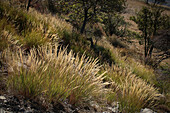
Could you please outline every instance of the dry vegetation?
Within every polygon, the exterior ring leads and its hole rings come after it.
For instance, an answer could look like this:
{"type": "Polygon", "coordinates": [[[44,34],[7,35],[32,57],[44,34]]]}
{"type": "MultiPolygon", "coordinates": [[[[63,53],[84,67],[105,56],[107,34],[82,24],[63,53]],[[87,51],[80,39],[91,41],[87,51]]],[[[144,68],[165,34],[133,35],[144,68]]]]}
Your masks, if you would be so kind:
{"type": "MultiPolygon", "coordinates": [[[[74,35],[71,25],[58,17],[39,13],[33,9],[28,12],[13,9],[8,7],[8,5],[0,3],[0,10],[3,12],[0,18],[0,25],[1,33],[0,40],[1,62],[7,64],[8,70],[8,76],[3,78],[7,80],[7,87],[10,93],[17,95],[21,95],[28,99],[43,98],[47,102],[59,102],[68,99],[70,104],[77,105],[86,101],[86,102],[92,99],[96,99],[99,101],[107,101],[108,103],[119,102],[120,106],[119,110],[122,112],[134,112],[139,111],[143,108],[147,107],[152,108],[159,104],[159,101],[161,94],[156,86],[158,85],[153,69],[146,67],[132,58],[127,57],[123,57],[120,55],[121,49],[114,48],[106,38],[102,39],[96,44],[108,52],[114,66],[107,65],[101,66],[98,60],[87,56],[96,56],[95,52],[89,49],[89,47],[83,48],[89,52],[82,55],[75,54],[77,45],[72,45],[74,49],[72,50],[57,44],[60,42],[69,41],[69,36],[74,36],[80,38],[85,37],[78,34],[74,35]],[[22,28],[22,24],[15,22],[25,22],[26,18],[25,28],[22,28]]],[[[132,4],[135,3],[139,3],[136,1],[127,1],[132,4]]],[[[103,56],[98,55],[99,58],[103,56]]],[[[129,12],[132,9],[128,9],[129,12]]],[[[125,15],[128,19],[128,15],[125,15]]]]}
{"type": "Polygon", "coordinates": [[[140,111],[141,108],[148,107],[153,107],[158,104],[159,97],[161,96],[158,91],[158,89],[154,88],[153,85],[148,84],[147,82],[133,74],[127,69],[123,69],[120,67],[113,66],[111,67],[107,67],[108,72],[108,76],[111,78],[112,82],[112,93],[116,95],[112,96],[114,95],[108,95],[111,96],[109,99],[118,100],[116,101],[120,102],[120,108],[122,112],[131,112],[140,111]]]}
{"type": "Polygon", "coordinates": [[[83,99],[87,100],[93,96],[99,99],[106,91],[105,91],[104,87],[106,83],[103,83],[102,80],[104,79],[103,74],[98,75],[98,71],[100,70],[100,66],[97,64],[98,60],[90,58],[85,58],[85,56],[79,57],[77,54],[75,58],[72,52],[67,53],[66,47],[63,51],[57,45],[53,46],[51,45],[47,45],[37,48],[39,49],[31,49],[29,54],[25,56],[23,51],[20,49],[15,52],[8,50],[4,51],[4,57],[7,63],[9,75],[8,80],[8,86],[10,90],[11,88],[11,93],[23,95],[24,97],[33,99],[42,96],[46,97],[47,101],[53,101],[57,102],[69,98],[69,103],[75,104],[83,99]]]}

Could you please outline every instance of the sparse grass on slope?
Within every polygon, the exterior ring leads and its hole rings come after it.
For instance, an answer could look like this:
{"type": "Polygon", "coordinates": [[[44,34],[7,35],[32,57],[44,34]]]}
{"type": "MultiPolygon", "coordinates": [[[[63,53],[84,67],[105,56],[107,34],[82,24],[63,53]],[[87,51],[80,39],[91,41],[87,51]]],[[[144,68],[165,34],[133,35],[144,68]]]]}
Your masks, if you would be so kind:
{"type": "Polygon", "coordinates": [[[101,46],[104,47],[104,48],[109,50],[109,52],[111,55],[111,59],[112,59],[114,64],[123,68],[128,68],[130,71],[131,72],[137,76],[141,78],[151,84],[156,85],[158,84],[153,70],[154,69],[148,68],[144,66],[140,63],[131,58],[123,57],[121,57],[120,52],[120,50],[116,48],[115,48],[112,46],[111,45],[109,42],[103,39],[101,40],[103,41],[99,42],[100,47],[101,46]]]}
{"type": "MultiPolygon", "coordinates": [[[[38,13],[34,10],[30,9],[33,10],[29,13],[19,8],[18,9],[11,7],[9,7],[9,5],[0,1],[0,30],[2,31],[6,31],[10,34],[12,35],[13,41],[18,41],[18,44],[22,47],[26,49],[29,49],[33,47],[37,47],[46,43],[51,42],[51,40],[53,40],[58,39],[58,35],[55,34],[57,27],[57,26],[54,27],[55,24],[49,24],[53,22],[52,16],[51,19],[47,18],[39,13],[38,13]]],[[[61,22],[59,23],[63,25],[62,27],[60,25],[60,29],[63,27],[65,27],[62,21],[59,20],[59,19],[55,19],[61,22]]],[[[67,26],[69,24],[64,24],[67,26]]],[[[1,38],[3,40],[4,40],[2,36],[1,38]]]]}

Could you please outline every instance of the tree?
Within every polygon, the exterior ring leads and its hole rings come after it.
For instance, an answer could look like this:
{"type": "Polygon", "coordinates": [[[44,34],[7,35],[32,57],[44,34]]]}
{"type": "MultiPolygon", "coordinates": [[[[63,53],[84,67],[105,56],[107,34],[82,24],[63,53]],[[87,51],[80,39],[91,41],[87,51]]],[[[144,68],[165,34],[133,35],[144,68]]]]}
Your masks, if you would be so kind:
{"type": "Polygon", "coordinates": [[[110,14],[106,14],[106,17],[105,15],[102,23],[106,26],[104,26],[105,30],[105,32],[106,32],[108,36],[112,36],[114,34],[118,36],[123,36],[125,33],[127,23],[125,22],[124,17],[118,14],[112,14],[108,13],[110,14]]]}
{"type": "Polygon", "coordinates": [[[34,4],[38,3],[39,0],[25,0],[25,2],[27,5],[26,6],[26,10],[29,11],[29,8],[34,4]]]}
{"type": "Polygon", "coordinates": [[[163,10],[159,7],[155,5],[153,6],[151,7],[153,8],[149,8],[145,7],[140,11],[137,13],[137,17],[132,17],[131,19],[137,23],[138,24],[138,28],[143,32],[144,42],[145,46],[144,44],[144,49],[145,61],[146,59],[145,63],[147,63],[148,59],[150,59],[152,55],[153,47],[154,49],[154,44],[152,40],[151,41],[151,37],[156,35],[158,30],[163,29],[169,28],[166,26],[169,25],[169,20],[167,19],[166,21],[167,15],[162,15],[163,10]],[[166,23],[167,25],[164,24],[166,23]]]}
{"type": "Polygon", "coordinates": [[[67,9],[67,13],[68,11],[70,16],[74,21],[74,19],[78,19],[82,24],[80,29],[80,33],[83,33],[85,29],[87,23],[92,20],[96,21],[97,20],[99,16],[101,16],[102,13],[108,13],[120,11],[124,8],[124,0],[65,0],[65,1],[62,0],[57,2],[60,2],[62,4],[66,4],[63,6],[67,6],[62,8],[67,9]],[[62,2],[60,1],[64,1],[62,2]]]}
{"type": "Polygon", "coordinates": [[[29,10],[30,4],[32,0],[28,0],[27,8],[26,6],[27,12],[29,10]]]}
{"type": "Polygon", "coordinates": [[[147,57],[148,49],[149,44],[150,44],[149,40],[149,36],[151,35],[152,28],[151,23],[152,25],[151,17],[152,19],[152,14],[150,10],[146,7],[142,7],[144,8],[139,12],[137,13],[137,17],[130,18],[137,23],[139,28],[143,33],[144,41],[144,52],[145,58],[147,57]]]}

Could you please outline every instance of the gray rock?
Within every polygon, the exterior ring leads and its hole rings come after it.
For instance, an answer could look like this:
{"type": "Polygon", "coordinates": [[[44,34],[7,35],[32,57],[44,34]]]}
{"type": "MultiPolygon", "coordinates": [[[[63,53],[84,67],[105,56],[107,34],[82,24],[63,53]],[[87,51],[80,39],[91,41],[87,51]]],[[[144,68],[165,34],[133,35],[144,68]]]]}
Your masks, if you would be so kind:
{"type": "Polygon", "coordinates": [[[148,108],[144,108],[146,109],[142,109],[140,113],[157,113],[152,110],[148,108]]]}
{"type": "Polygon", "coordinates": [[[99,113],[101,111],[101,107],[99,106],[97,102],[93,101],[91,101],[90,104],[90,106],[97,110],[99,113]]]}
{"type": "Polygon", "coordinates": [[[7,99],[3,96],[0,96],[0,100],[5,100],[7,99]]]}
{"type": "Polygon", "coordinates": [[[4,109],[0,108],[0,113],[12,113],[14,112],[5,111],[4,109]]]}

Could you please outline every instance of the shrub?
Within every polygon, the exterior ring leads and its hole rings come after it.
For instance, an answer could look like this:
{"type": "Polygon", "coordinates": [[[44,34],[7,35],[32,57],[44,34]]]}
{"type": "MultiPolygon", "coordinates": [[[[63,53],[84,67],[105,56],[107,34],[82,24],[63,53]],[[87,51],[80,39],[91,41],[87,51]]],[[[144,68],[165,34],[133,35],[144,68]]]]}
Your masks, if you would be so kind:
{"type": "Polygon", "coordinates": [[[117,47],[124,48],[128,48],[128,46],[123,42],[115,36],[113,35],[110,37],[108,37],[109,42],[114,46],[117,47]]]}
{"type": "Polygon", "coordinates": [[[140,33],[133,31],[127,30],[126,36],[133,38],[140,39],[142,39],[142,35],[141,37],[140,33]]]}
{"type": "Polygon", "coordinates": [[[125,33],[127,24],[124,19],[124,17],[119,15],[120,14],[109,14],[105,16],[103,20],[103,24],[105,25],[105,30],[107,34],[107,35],[112,36],[114,34],[116,34],[118,36],[123,36],[125,33]]]}
{"type": "Polygon", "coordinates": [[[44,96],[47,100],[57,102],[61,100],[69,99],[70,104],[74,104],[80,102],[85,99],[88,99],[92,97],[99,97],[105,92],[104,89],[105,84],[102,82],[104,78],[103,74],[97,75],[100,67],[98,63],[97,65],[98,59],[87,58],[83,55],[80,59],[77,54],[76,56],[70,51],[68,54],[65,48],[63,50],[56,45],[54,46],[50,45],[46,45],[38,48],[40,49],[31,49],[29,54],[25,56],[21,49],[20,49],[14,53],[8,50],[5,53],[6,58],[9,68],[8,88],[17,94],[21,94],[26,97],[32,98],[44,96]]]}

